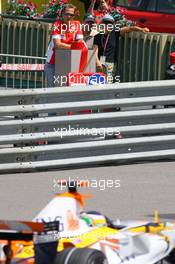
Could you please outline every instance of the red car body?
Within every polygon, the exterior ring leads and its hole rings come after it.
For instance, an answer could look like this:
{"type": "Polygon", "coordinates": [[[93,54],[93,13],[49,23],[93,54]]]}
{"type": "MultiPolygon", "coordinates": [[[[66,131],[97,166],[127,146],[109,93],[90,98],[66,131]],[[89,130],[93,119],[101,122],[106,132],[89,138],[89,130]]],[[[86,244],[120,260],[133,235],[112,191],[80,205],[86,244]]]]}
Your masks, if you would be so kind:
{"type": "Polygon", "coordinates": [[[136,24],[142,27],[147,27],[149,28],[151,32],[158,32],[171,33],[175,34],[175,0],[131,0],[125,1],[119,0],[118,3],[120,12],[125,15],[125,17],[129,20],[136,22],[136,24]],[[122,3],[125,2],[125,4],[122,3]]]}

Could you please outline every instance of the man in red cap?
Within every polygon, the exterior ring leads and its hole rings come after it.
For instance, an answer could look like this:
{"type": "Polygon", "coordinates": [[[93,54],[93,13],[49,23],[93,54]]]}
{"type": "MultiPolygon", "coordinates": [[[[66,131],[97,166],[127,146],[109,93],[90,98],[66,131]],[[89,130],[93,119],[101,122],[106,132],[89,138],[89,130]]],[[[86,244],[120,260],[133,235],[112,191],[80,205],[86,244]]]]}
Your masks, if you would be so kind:
{"type": "Polygon", "coordinates": [[[66,4],[63,9],[61,14],[61,18],[60,18],[53,24],[51,34],[50,41],[47,52],[47,57],[45,67],[45,73],[47,80],[47,86],[50,87],[54,87],[56,78],[54,78],[55,76],[55,49],[71,49],[71,47],[72,43],[82,41],[83,39],[83,35],[80,22],[74,19],[77,9],[74,5],[70,4],[66,4]]]}

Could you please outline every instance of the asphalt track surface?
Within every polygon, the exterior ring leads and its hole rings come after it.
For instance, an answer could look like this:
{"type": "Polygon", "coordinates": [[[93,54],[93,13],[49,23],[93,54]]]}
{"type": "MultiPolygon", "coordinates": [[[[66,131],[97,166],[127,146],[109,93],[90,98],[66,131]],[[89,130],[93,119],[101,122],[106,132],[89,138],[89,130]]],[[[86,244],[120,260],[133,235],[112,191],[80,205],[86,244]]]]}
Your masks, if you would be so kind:
{"type": "Polygon", "coordinates": [[[114,219],[152,219],[153,213],[155,209],[159,209],[160,219],[175,220],[175,162],[160,162],[158,163],[136,164],[130,165],[110,166],[71,170],[45,172],[10,174],[0,175],[0,219],[9,219],[30,220],[48,203],[55,193],[60,193],[60,188],[57,184],[57,179],[68,179],[69,177],[74,180],[89,180],[90,188],[80,190],[84,193],[91,193],[94,197],[87,200],[85,210],[94,210],[99,211],[114,219]],[[116,186],[120,185],[120,187],[114,187],[112,183],[117,180],[116,186]]]}

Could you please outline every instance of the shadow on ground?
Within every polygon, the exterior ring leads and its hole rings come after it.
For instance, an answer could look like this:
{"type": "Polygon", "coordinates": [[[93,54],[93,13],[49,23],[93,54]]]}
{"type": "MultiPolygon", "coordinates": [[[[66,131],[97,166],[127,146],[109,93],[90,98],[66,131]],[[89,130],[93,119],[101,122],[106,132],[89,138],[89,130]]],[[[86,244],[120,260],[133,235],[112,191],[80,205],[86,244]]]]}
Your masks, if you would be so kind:
{"type": "MultiPolygon", "coordinates": [[[[159,218],[162,219],[166,219],[169,220],[167,219],[175,220],[175,213],[168,213],[166,214],[159,214],[159,218]]],[[[148,215],[145,216],[148,217],[154,218],[154,215],[152,214],[148,215]]]]}

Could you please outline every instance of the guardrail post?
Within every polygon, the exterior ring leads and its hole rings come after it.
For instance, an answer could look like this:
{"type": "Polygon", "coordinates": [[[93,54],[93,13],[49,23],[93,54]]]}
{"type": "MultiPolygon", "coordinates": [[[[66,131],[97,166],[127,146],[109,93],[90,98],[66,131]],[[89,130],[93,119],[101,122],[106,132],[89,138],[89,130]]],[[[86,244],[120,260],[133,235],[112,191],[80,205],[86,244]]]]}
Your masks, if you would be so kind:
{"type": "Polygon", "coordinates": [[[161,35],[160,38],[160,43],[159,41],[160,45],[159,43],[160,47],[159,50],[158,71],[158,78],[159,80],[164,79],[165,79],[165,70],[168,65],[167,66],[166,55],[166,47],[168,36],[169,35],[161,35]]]}

